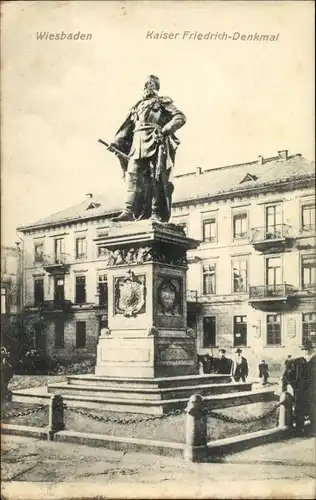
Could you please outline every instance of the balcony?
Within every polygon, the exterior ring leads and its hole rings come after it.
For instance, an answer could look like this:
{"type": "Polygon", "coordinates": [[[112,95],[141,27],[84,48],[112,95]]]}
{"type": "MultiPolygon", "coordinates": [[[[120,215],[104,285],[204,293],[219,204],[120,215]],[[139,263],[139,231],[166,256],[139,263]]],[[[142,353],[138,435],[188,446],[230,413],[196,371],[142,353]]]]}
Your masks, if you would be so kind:
{"type": "Polygon", "coordinates": [[[50,274],[57,274],[66,272],[68,270],[70,263],[69,265],[70,258],[69,254],[64,253],[60,253],[58,254],[44,255],[43,258],[43,266],[46,271],[50,274]]]}
{"type": "Polygon", "coordinates": [[[41,308],[42,312],[46,313],[49,312],[71,312],[72,310],[72,302],[69,300],[45,300],[41,308]]]}
{"type": "Polygon", "coordinates": [[[303,283],[302,289],[299,291],[299,295],[302,297],[312,297],[316,296],[316,283],[306,283],[304,285],[303,283]]]}
{"type": "Polygon", "coordinates": [[[200,304],[198,301],[198,297],[197,290],[187,290],[186,292],[187,308],[188,312],[195,313],[197,313],[198,312],[200,308],[200,304]]]}
{"type": "Polygon", "coordinates": [[[299,292],[297,288],[291,285],[285,283],[283,284],[268,285],[254,286],[250,286],[249,291],[249,302],[253,307],[257,309],[268,310],[277,310],[282,309],[286,306],[293,306],[295,302],[299,292]]]}
{"type": "Polygon", "coordinates": [[[311,235],[315,235],[316,229],[316,225],[314,224],[307,224],[303,225],[300,231],[300,234],[303,235],[307,235],[307,236],[311,235]]]}
{"type": "Polygon", "coordinates": [[[255,249],[260,252],[269,251],[273,252],[283,250],[292,246],[293,240],[293,234],[292,227],[285,224],[279,224],[269,227],[256,227],[251,229],[251,235],[250,240],[255,249]]]}

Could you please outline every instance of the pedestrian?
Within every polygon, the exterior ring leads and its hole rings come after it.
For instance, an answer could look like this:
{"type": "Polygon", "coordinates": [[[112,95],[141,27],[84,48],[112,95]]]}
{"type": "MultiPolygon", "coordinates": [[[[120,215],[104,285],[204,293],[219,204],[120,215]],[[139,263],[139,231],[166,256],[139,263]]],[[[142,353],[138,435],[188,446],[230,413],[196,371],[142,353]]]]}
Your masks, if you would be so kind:
{"type": "Polygon", "coordinates": [[[10,381],[13,376],[13,370],[9,360],[9,354],[6,349],[7,348],[2,347],[1,350],[1,405],[7,398],[9,393],[8,389],[8,385],[10,381]]]}
{"type": "Polygon", "coordinates": [[[203,373],[206,374],[214,373],[214,362],[215,358],[213,357],[213,353],[209,354],[210,353],[205,353],[207,354],[199,355],[198,358],[199,363],[201,363],[203,368],[203,373]]]}
{"type": "Polygon", "coordinates": [[[215,373],[217,374],[221,374],[232,375],[233,363],[231,359],[226,357],[226,350],[222,348],[222,349],[219,350],[219,358],[216,359],[215,368],[215,373]]]}
{"type": "Polygon", "coordinates": [[[266,360],[262,360],[258,367],[259,369],[259,377],[261,380],[262,385],[266,385],[268,381],[269,375],[269,371],[268,364],[264,361],[266,360]]]}
{"type": "Polygon", "coordinates": [[[243,356],[242,355],[242,351],[239,347],[236,351],[236,357],[234,367],[234,378],[236,382],[243,381],[241,382],[246,382],[246,378],[248,377],[248,372],[249,372],[247,359],[243,356]]]}
{"type": "Polygon", "coordinates": [[[287,363],[284,372],[282,376],[283,388],[284,390],[287,383],[292,387],[294,398],[294,413],[295,431],[297,435],[303,434],[305,430],[305,421],[306,417],[310,419],[313,431],[315,431],[315,403],[314,399],[315,389],[315,383],[314,378],[316,375],[316,361],[315,348],[309,339],[302,345],[302,356],[294,359],[290,365],[287,363]]]}
{"type": "Polygon", "coordinates": [[[289,392],[288,386],[290,385],[292,389],[294,376],[295,372],[293,363],[294,361],[291,355],[288,355],[284,363],[285,368],[281,378],[282,392],[289,392]]]}

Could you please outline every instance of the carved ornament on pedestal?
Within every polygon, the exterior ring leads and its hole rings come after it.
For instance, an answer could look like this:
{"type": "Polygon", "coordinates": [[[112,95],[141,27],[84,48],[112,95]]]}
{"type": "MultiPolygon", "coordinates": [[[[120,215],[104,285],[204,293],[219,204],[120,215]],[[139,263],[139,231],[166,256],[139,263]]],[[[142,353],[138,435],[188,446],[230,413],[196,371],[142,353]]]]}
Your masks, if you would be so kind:
{"type": "Polygon", "coordinates": [[[105,259],[107,266],[142,264],[150,262],[162,263],[174,265],[187,265],[186,253],[182,248],[176,252],[164,247],[155,248],[150,246],[145,247],[133,247],[126,249],[118,249],[114,250],[108,249],[104,249],[100,255],[105,259]]]}
{"type": "Polygon", "coordinates": [[[145,312],[146,286],[145,275],[137,276],[129,269],[126,273],[124,277],[119,277],[115,278],[114,287],[114,310],[115,314],[121,314],[127,317],[134,317],[145,312]]]}
{"type": "Polygon", "coordinates": [[[158,303],[160,307],[160,313],[166,315],[172,315],[181,314],[181,291],[180,280],[164,278],[158,287],[157,293],[158,303]]]}

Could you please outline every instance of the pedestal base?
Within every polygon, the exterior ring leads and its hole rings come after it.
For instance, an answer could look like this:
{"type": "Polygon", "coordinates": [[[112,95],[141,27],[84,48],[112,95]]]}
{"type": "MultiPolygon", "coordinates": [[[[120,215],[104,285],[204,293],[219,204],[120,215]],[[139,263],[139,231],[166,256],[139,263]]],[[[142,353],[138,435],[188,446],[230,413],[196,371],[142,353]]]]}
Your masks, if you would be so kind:
{"type": "Polygon", "coordinates": [[[111,336],[105,337],[100,337],[97,349],[97,364],[95,370],[96,375],[119,377],[143,378],[166,377],[172,377],[184,375],[194,375],[198,374],[198,369],[196,353],[195,339],[187,335],[186,331],[168,331],[160,330],[149,336],[145,336],[146,332],[142,332],[142,336],[137,336],[131,332],[129,337],[115,336],[115,332],[112,332],[111,336]]]}
{"type": "Polygon", "coordinates": [[[252,383],[233,383],[230,375],[214,375],[198,375],[171,377],[137,378],[88,375],[77,375],[67,376],[67,383],[52,383],[48,385],[48,392],[60,394],[67,400],[67,404],[83,407],[96,408],[113,411],[138,413],[161,414],[180,409],[184,409],[191,395],[197,394],[214,399],[214,407],[218,405],[222,406],[235,404],[231,400],[238,400],[240,393],[251,393],[252,383]]]}

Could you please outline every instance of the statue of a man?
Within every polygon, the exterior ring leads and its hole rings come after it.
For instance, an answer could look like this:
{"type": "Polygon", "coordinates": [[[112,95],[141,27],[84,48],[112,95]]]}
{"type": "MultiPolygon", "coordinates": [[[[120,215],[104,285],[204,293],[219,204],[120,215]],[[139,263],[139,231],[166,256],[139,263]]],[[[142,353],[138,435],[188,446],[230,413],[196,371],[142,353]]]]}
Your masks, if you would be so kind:
{"type": "Polygon", "coordinates": [[[174,165],[176,149],[181,142],[173,133],[185,124],[186,118],[184,114],[175,107],[171,98],[159,96],[160,83],[157,76],[151,75],[145,81],[142,99],[133,106],[126,119],[117,132],[114,139],[109,148],[114,147],[129,156],[129,160],[119,157],[122,169],[126,176],[127,189],[124,210],[118,217],[111,219],[115,222],[148,219],[166,222],[170,219],[173,185],[169,180],[171,171],[174,165]]]}

